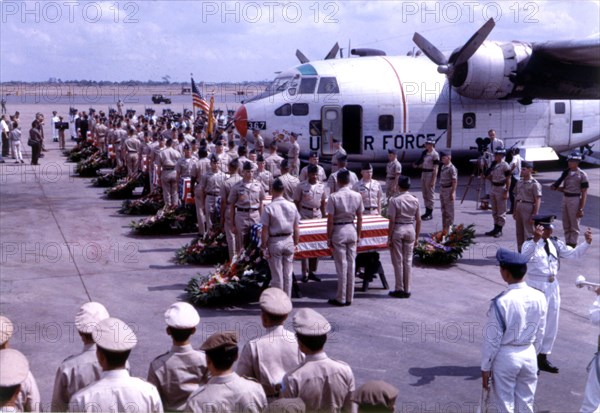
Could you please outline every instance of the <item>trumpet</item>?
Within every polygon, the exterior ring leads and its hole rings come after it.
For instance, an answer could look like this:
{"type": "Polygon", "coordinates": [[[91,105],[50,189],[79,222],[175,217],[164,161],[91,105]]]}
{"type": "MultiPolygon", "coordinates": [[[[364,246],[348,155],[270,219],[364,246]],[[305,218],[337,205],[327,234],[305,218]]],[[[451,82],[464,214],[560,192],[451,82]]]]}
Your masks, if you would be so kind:
{"type": "Polygon", "coordinates": [[[582,288],[587,286],[588,290],[592,290],[592,291],[600,287],[600,283],[593,283],[585,280],[587,279],[582,275],[579,275],[576,279],[575,284],[577,288],[582,288]]]}

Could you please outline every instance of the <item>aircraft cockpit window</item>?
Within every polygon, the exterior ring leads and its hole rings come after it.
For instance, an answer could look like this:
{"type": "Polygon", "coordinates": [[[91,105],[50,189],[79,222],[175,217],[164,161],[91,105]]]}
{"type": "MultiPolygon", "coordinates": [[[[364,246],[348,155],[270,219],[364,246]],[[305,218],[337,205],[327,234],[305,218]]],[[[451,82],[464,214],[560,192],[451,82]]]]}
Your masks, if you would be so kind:
{"type": "Polygon", "coordinates": [[[566,112],[566,107],[565,102],[555,102],[555,114],[565,114],[566,112]]]}
{"type": "Polygon", "coordinates": [[[275,110],[274,112],[276,116],[290,116],[292,112],[292,106],[288,103],[289,104],[285,104],[276,109],[275,110]]]}
{"type": "Polygon", "coordinates": [[[294,103],[292,107],[292,114],[295,116],[305,116],[309,114],[309,105],[306,103],[294,103]]]}
{"type": "Polygon", "coordinates": [[[394,116],[392,115],[380,115],[379,118],[379,130],[382,131],[392,131],[394,128],[394,116]]]}
{"type": "Polygon", "coordinates": [[[301,79],[299,94],[311,94],[315,92],[317,82],[317,78],[315,77],[305,77],[301,79]]]}
{"type": "Polygon", "coordinates": [[[339,89],[336,78],[334,77],[322,77],[319,84],[318,89],[318,93],[320,94],[324,94],[339,93],[339,89]]]}

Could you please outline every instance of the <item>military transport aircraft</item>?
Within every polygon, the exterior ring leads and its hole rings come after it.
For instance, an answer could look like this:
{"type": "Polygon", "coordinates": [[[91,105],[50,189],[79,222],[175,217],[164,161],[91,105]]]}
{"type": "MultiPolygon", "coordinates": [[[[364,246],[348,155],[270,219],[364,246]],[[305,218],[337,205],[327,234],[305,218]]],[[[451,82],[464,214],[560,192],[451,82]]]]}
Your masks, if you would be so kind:
{"type": "Polygon", "coordinates": [[[300,134],[299,142],[303,159],[311,151],[318,151],[325,160],[333,153],[332,138],[342,141],[352,163],[366,161],[380,164],[387,162],[387,149],[396,149],[400,154],[400,160],[407,162],[418,159],[427,137],[433,137],[440,141],[438,147],[451,148],[454,156],[474,156],[475,140],[494,128],[507,147],[518,146],[527,160],[548,160],[557,158],[556,153],[582,147],[600,138],[600,39],[535,43],[485,41],[495,24],[490,18],[464,45],[447,56],[416,32],[413,39],[426,56],[386,56],[385,52],[372,49],[353,49],[352,54],[360,57],[335,59],[339,48],[337,43],[324,60],[310,61],[298,50],[296,54],[302,64],[279,73],[264,92],[244,102],[235,113],[235,125],[240,134],[250,136],[250,129],[259,128],[265,141],[279,138],[282,151],[286,148],[286,138],[292,132],[300,134]]]}

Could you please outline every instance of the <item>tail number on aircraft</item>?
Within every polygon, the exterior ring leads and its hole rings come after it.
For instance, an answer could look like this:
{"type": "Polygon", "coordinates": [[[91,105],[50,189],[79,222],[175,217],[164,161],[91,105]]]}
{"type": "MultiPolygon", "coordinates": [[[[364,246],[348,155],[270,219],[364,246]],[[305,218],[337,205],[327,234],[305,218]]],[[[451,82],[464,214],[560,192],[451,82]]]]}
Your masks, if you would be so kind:
{"type": "Polygon", "coordinates": [[[248,121],[248,129],[251,130],[255,129],[266,130],[266,121],[248,121]]]}
{"type": "MultiPolygon", "coordinates": [[[[390,149],[406,149],[423,148],[425,145],[426,138],[436,138],[436,133],[428,133],[426,134],[419,134],[415,135],[411,134],[401,135],[403,134],[393,135],[384,135],[381,139],[383,150],[390,149]]],[[[368,135],[364,137],[364,150],[376,150],[373,146],[375,139],[373,136],[368,135]]]]}

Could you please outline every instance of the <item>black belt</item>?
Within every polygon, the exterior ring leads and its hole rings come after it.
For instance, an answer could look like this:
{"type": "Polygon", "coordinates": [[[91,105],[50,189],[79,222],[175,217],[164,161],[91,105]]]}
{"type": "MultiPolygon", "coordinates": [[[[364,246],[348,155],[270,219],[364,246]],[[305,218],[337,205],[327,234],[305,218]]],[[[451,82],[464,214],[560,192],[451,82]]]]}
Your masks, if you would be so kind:
{"type": "Polygon", "coordinates": [[[316,211],[320,210],[320,208],[313,208],[302,206],[300,207],[303,209],[313,211],[313,212],[316,211]]]}
{"type": "Polygon", "coordinates": [[[517,200],[517,202],[521,203],[534,204],[534,202],[530,201],[521,200],[517,200]]]}
{"type": "Polygon", "coordinates": [[[219,196],[219,193],[208,193],[205,195],[209,195],[215,197],[219,196]]]}
{"type": "Polygon", "coordinates": [[[269,236],[270,238],[279,237],[287,237],[292,235],[292,233],[276,233],[278,234],[270,235],[269,236]]]}
{"type": "Polygon", "coordinates": [[[564,196],[567,197],[579,197],[582,195],[579,193],[566,193],[565,191],[564,196]]]}
{"type": "Polygon", "coordinates": [[[422,172],[433,172],[433,169],[422,169],[422,172]]]}
{"type": "Polygon", "coordinates": [[[385,179],[390,180],[394,180],[397,178],[395,177],[388,177],[385,179]]]}
{"type": "Polygon", "coordinates": [[[128,153],[136,153],[139,151],[133,151],[129,150],[128,153]]]}
{"type": "Polygon", "coordinates": [[[415,222],[395,222],[396,225],[411,225],[415,222]]]}
{"type": "Polygon", "coordinates": [[[441,185],[442,188],[451,188],[452,187],[452,183],[451,185],[441,185]]]}
{"type": "Polygon", "coordinates": [[[174,167],[162,167],[163,170],[173,170],[176,168],[174,167]]]}
{"type": "Polygon", "coordinates": [[[497,183],[493,182],[492,183],[493,185],[498,187],[503,186],[507,185],[506,184],[506,182],[497,183]]]}
{"type": "Polygon", "coordinates": [[[354,222],[337,222],[333,223],[334,226],[338,226],[345,225],[354,224],[354,222]]]}
{"type": "Polygon", "coordinates": [[[236,210],[239,212],[249,212],[258,211],[258,208],[240,208],[236,207],[236,210]]]}
{"type": "Polygon", "coordinates": [[[378,209],[378,207],[364,207],[365,210],[373,210],[378,209]]]}

